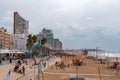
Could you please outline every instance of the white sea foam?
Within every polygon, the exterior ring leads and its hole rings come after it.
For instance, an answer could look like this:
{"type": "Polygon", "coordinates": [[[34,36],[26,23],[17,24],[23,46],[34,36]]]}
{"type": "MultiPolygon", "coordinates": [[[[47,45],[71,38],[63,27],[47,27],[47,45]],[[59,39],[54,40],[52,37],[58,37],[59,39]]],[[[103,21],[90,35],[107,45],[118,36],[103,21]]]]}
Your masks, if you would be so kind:
{"type": "Polygon", "coordinates": [[[110,52],[97,52],[95,51],[91,52],[92,51],[88,52],[88,55],[91,56],[100,56],[113,57],[120,57],[120,53],[110,52]]]}

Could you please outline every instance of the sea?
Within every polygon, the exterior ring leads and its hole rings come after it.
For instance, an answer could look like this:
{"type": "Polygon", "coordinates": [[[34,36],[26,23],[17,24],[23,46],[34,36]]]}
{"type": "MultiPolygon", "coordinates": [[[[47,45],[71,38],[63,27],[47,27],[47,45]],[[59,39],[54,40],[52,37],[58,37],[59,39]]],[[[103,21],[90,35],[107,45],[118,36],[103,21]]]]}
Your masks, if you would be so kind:
{"type": "Polygon", "coordinates": [[[88,55],[91,56],[97,56],[95,55],[99,56],[110,57],[120,57],[120,53],[116,52],[103,51],[88,51],[88,55]]]}

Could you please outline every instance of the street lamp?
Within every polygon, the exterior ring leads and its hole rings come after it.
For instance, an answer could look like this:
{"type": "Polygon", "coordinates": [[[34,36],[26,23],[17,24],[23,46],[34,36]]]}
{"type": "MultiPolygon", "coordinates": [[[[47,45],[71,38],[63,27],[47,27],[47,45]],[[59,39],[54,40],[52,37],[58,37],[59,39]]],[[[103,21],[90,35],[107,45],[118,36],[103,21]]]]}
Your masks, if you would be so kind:
{"type": "Polygon", "coordinates": [[[100,47],[96,47],[96,59],[98,56],[98,48],[100,47]]]}

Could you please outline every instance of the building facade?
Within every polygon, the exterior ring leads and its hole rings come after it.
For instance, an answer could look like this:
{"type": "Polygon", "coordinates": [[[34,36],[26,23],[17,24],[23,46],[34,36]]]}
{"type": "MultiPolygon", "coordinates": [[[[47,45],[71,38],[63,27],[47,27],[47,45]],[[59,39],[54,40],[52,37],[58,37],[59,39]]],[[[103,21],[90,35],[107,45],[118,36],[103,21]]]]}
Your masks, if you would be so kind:
{"type": "Polygon", "coordinates": [[[7,31],[7,29],[3,29],[5,28],[4,27],[0,28],[0,46],[1,48],[5,48],[9,49],[10,47],[10,35],[7,31]]]}
{"type": "Polygon", "coordinates": [[[11,34],[10,37],[10,47],[11,49],[24,50],[26,49],[27,39],[24,34],[11,34]]]}
{"type": "Polygon", "coordinates": [[[54,50],[62,50],[62,42],[60,41],[58,40],[60,39],[54,39],[54,50]]]}
{"type": "Polygon", "coordinates": [[[36,35],[38,37],[36,38],[42,40],[45,36],[46,35],[42,34],[42,32],[38,32],[40,33],[36,35]]]}
{"type": "Polygon", "coordinates": [[[14,12],[14,32],[12,33],[17,34],[25,34],[26,38],[28,35],[28,31],[29,25],[29,21],[24,19],[24,18],[20,16],[18,12],[14,12]]]}
{"type": "Polygon", "coordinates": [[[47,47],[51,49],[54,49],[54,36],[52,32],[52,30],[47,29],[43,28],[42,33],[45,37],[47,40],[46,44],[44,45],[47,47]]]}

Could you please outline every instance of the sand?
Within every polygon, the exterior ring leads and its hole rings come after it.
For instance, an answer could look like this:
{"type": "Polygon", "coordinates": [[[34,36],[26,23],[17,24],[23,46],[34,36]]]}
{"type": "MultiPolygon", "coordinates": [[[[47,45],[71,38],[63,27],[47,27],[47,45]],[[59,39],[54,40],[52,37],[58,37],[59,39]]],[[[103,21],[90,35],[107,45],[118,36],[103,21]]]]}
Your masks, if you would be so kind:
{"type": "MultiPolygon", "coordinates": [[[[108,64],[107,60],[105,63],[106,64],[100,64],[100,62],[98,61],[93,60],[95,59],[88,59],[84,56],[81,57],[81,56],[77,57],[74,57],[74,59],[77,58],[81,60],[83,60],[84,63],[80,66],[79,65],[77,72],[78,70],[78,77],[82,77],[86,80],[100,80],[98,67],[99,67],[102,79],[103,80],[120,80],[120,71],[117,72],[117,75],[116,73],[116,69],[112,69],[108,68],[108,64]]],[[[55,65],[53,65],[51,66],[46,69],[45,69],[43,73],[44,73],[43,78],[45,80],[69,80],[69,78],[74,77],[76,77],[76,66],[72,66],[72,64],[70,67],[66,67],[64,70],[58,69],[57,70],[55,65]]],[[[4,79],[6,75],[10,68],[12,70],[11,79],[12,80],[16,80],[18,78],[23,76],[24,75],[13,72],[13,68],[15,64],[6,64],[8,65],[4,65],[0,66],[0,80],[4,80],[4,79]]],[[[30,69],[30,65],[34,62],[32,61],[33,62],[30,61],[28,65],[23,64],[21,65],[25,65],[26,69],[26,74],[33,74],[30,76],[33,76],[34,70],[32,69],[30,69]]],[[[72,62],[73,57],[67,57],[63,56],[62,59],[63,62],[64,60],[65,65],[71,64],[72,62]]],[[[29,80],[28,78],[26,79],[18,79],[21,80],[29,80]]],[[[110,58],[106,58],[110,60],[114,58],[112,57],[113,58],[108,57],[110,58]]],[[[110,66],[112,63],[109,64],[110,66]]],[[[36,69],[37,71],[37,66],[36,69]]]]}
{"type": "MultiPolygon", "coordinates": [[[[117,71],[117,76],[116,73],[116,69],[112,69],[108,68],[108,63],[106,60],[105,64],[100,64],[100,62],[98,61],[93,60],[95,59],[89,59],[85,58],[85,55],[84,58],[84,63],[80,66],[78,68],[78,73],[79,75],[77,76],[82,77],[86,80],[100,80],[99,71],[100,71],[102,80],[120,80],[120,71],[117,71]],[[101,70],[98,70],[98,66],[99,68],[101,70]]],[[[76,71],[76,66],[73,66],[67,67],[63,70],[56,69],[55,65],[52,65],[55,67],[50,68],[52,67],[47,68],[44,73],[45,76],[44,77],[45,79],[43,80],[56,80],[56,76],[57,78],[57,80],[69,80],[70,77],[76,77],[76,73],[77,69],[76,71]],[[47,73],[48,72],[50,73],[47,73]]],[[[62,57],[62,59],[65,63],[67,66],[67,64],[71,64],[72,62],[73,57],[66,57],[68,58],[62,57]]],[[[114,58],[109,57],[111,58],[107,58],[108,61],[108,59],[110,60],[114,58]]],[[[112,65],[112,63],[109,63],[109,65],[112,65]]],[[[79,57],[82,58],[84,57],[79,57]]]]}

